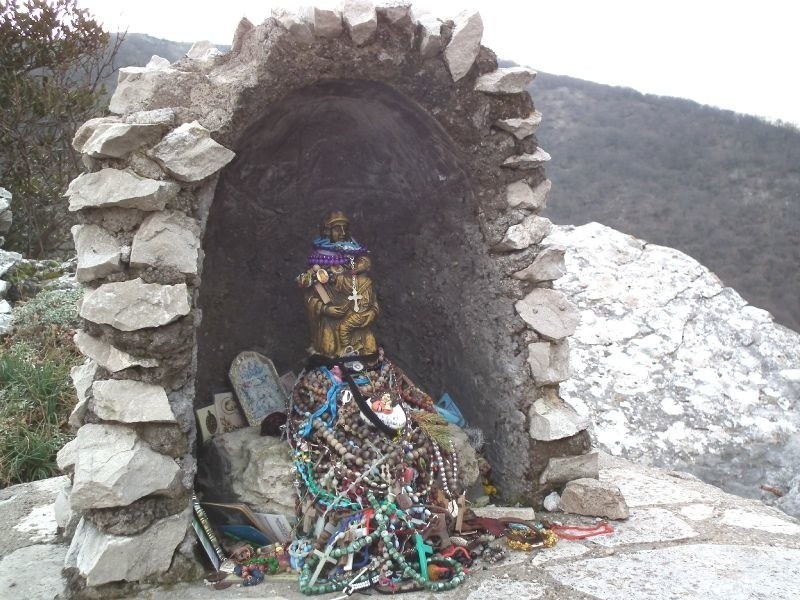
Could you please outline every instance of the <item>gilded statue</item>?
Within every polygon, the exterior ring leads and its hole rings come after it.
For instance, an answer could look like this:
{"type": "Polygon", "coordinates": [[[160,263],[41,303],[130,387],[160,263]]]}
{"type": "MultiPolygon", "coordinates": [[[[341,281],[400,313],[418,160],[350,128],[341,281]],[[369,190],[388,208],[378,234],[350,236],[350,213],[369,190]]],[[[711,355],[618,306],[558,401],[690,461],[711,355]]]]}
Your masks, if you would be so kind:
{"type": "Polygon", "coordinates": [[[350,221],[340,210],[327,214],[320,227],[320,235],[313,243],[313,249],[308,258],[308,269],[297,277],[298,284],[303,288],[310,328],[313,353],[328,357],[339,357],[352,354],[363,355],[374,355],[378,349],[375,337],[370,327],[379,313],[379,308],[368,272],[371,266],[368,250],[353,239],[350,233],[350,221]]]}

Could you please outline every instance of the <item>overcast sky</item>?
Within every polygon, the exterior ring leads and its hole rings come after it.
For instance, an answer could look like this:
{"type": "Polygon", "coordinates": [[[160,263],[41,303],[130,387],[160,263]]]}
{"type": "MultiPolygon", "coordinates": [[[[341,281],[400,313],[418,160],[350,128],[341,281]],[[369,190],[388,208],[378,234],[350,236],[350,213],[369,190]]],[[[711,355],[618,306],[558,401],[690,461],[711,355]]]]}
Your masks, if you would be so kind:
{"type": "MultiPolygon", "coordinates": [[[[711,0],[553,0],[546,2],[499,0],[466,2],[421,0],[413,3],[447,19],[469,6],[479,9],[484,23],[484,43],[501,57],[550,73],[567,75],[606,84],[628,86],[643,92],[687,98],[710,105],[800,125],[800,87],[797,62],[800,51],[800,2],[771,0],[754,2],[711,0]]],[[[295,8],[301,3],[242,0],[206,2],[195,0],[79,0],[81,5],[91,10],[109,30],[126,29],[172,40],[191,42],[206,39],[228,45],[239,19],[245,15],[256,24],[268,17],[272,6],[295,8]]],[[[339,4],[323,0],[317,6],[339,4]]]]}

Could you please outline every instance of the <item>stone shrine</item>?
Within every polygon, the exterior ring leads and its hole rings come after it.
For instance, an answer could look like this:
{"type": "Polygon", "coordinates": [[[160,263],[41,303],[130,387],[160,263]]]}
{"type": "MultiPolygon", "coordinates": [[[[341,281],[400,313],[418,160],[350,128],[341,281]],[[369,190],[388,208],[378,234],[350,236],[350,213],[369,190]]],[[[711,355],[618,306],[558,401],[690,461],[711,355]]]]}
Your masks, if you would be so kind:
{"type": "Polygon", "coordinates": [[[357,219],[366,235],[362,242],[385,250],[375,265],[382,296],[393,300],[382,307],[381,341],[433,395],[451,394],[469,423],[482,428],[495,483],[503,500],[536,505],[556,484],[543,475],[550,459],[586,454],[591,448],[585,422],[559,398],[558,384],[569,377],[567,340],[578,324],[578,312],[551,282],[563,273],[563,248],[539,249],[552,224],[536,214],[544,207],[550,186],[542,167],[551,157],[536,144],[535,131],[541,119],[526,89],[536,74],[524,67],[498,68],[496,56],[480,44],[483,27],[479,13],[467,12],[445,21],[407,6],[380,7],[360,0],[345,2],[342,11],[313,8],[297,16],[279,10],[258,27],[243,18],[228,54],[199,42],[176,64],[154,57],[146,67],[122,68],[108,116],[86,122],[73,141],[88,171],[72,182],[66,195],[80,222],[73,230],[78,256],[77,277],[88,289],[79,311],[85,322],[75,341],[88,360],[72,373],[81,402],[70,420],[78,434],[59,454],[59,465],[73,480],[60,499],[62,520],[74,534],[66,563],[74,576],[74,589],[181,578],[192,568],[191,498],[195,475],[197,431],[193,409],[208,405],[237,353],[251,349],[272,358],[281,373],[302,361],[308,339],[293,277],[319,214],[336,207],[357,219]]]}

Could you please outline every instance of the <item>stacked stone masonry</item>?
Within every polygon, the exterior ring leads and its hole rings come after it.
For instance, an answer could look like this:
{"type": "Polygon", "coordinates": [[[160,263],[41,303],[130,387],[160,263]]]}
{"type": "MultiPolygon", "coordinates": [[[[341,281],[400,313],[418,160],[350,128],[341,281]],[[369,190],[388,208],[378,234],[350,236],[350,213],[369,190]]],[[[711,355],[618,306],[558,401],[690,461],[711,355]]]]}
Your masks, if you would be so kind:
{"type": "Polygon", "coordinates": [[[240,115],[249,91],[258,88],[274,101],[296,88],[329,78],[382,79],[429,110],[447,132],[472,154],[480,223],[486,246],[504,277],[501,293],[515,319],[509,334],[519,354],[508,358],[509,401],[496,409],[509,413],[505,444],[491,457],[510,497],[534,500],[538,479],[548,460],[547,444],[554,444],[550,456],[586,453],[585,424],[558,398],[558,383],[569,377],[567,339],[577,326],[577,312],[551,282],[564,273],[563,248],[540,248],[552,224],[536,214],[545,206],[550,186],[541,167],[551,157],[537,145],[534,134],[541,119],[525,89],[536,73],[524,68],[498,69],[494,55],[480,44],[484,25],[478,12],[465,12],[447,21],[405,6],[377,8],[363,0],[348,0],[341,11],[311,8],[297,15],[279,11],[258,27],[243,19],[236,31],[231,51],[224,55],[204,41],[174,65],[155,56],[146,67],[123,67],[110,107],[113,116],[90,120],[77,131],[73,145],[82,154],[87,171],[68,186],[69,210],[78,213],[79,223],[72,229],[78,254],[77,277],[88,289],[79,312],[85,322],[75,341],[88,360],[72,373],[80,401],[69,421],[78,434],[59,454],[59,466],[73,478],[67,508],[80,520],[66,561],[90,586],[157,577],[169,568],[174,553],[189,553],[189,504],[196,468],[192,450],[196,437],[193,408],[195,330],[201,320],[196,301],[202,274],[202,238],[219,171],[235,158],[229,148],[245,126],[240,115]],[[443,106],[429,106],[426,90],[416,84],[421,71],[433,87],[447,89],[443,106]],[[114,508],[118,525],[112,528],[102,510],[114,508]],[[158,555],[142,555],[145,547],[158,547],[158,555]],[[520,455],[526,464],[523,478],[518,470],[520,455]],[[329,53],[336,61],[318,58],[329,53]]]}

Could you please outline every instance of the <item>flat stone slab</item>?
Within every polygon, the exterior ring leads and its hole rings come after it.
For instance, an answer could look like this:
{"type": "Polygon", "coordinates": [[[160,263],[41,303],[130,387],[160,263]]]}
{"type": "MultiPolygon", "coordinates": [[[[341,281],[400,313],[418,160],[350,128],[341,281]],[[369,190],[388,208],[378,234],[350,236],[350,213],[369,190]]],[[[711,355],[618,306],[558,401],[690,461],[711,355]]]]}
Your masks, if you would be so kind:
{"type": "Polygon", "coordinates": [[[177,420],[172,410],[164,388],[160,386],[133,380],[102,380],[93,382],[92,389],[93,398],[90,403],[91,409],[100,419],[124,423],[168,422],[175,423],[177,420]]]}
{"type": "Polygon", "coordinates": [[[520,93],[526,90],[528,85],[532,82],[536,75],[535,71],[522,67],[514,67],[500,68],[493,72],[482,75],[476,80],[475,90],[491,94],[509,94],[520,93]]]}
{"type": "Polygon", "coordinates": [[[719,522],[721,524],[748,529],[756,529],[770,533],[794,536],[800,535],[800,524],[775,516],[766,515],[762,512],[758,512],[735,508],[726,510],[719,522]]]}
{"type": "Polygon", "coordinates": [[[550,340],[560,340],[573,334],[580,320],[580,314],[567,298],[562,293],[555,290],[543,288],[536,288],[521,300],[515,303],[515,309],[520,316],[530,327],[544,338],[550,340]]]}
{"type": "Polygon", "coordinates": [[[604,469],[600,477],[603,481],[613,481],[621,490],[629,507],[677,504],[683,504],[688,502],[711,501],[716,497],[703,489],[716,490],[699,482],[695,485],[687,484],[687,482],[676,478],[672,482],[667,478],[657,478],[644,473],[622,468],[618,469],[604,469]]]}
{"type": "Polygon", "coordinates": [[[173,268],[184,274],[197,274],[200,246],[200,227],[197,221],[186,215],[175,211],[165,211],[149,215],[142,223],[133,240],[130,261],[131,266],[138,267],[152,266],[159,268],[173,268]]]}
{"type": "Polygon", "coordinates": [[[158,211],[163,210],[167,202],[175,198],[179,190],[179,184],[140,177],[129,171],[106,168],[96,172],[81,175],[71,182],[65,195],[69,198],[69,211],[75,211],[87,208],[119,207],[124,208],[133,208],[145,211],[158,211]]]}
{"type": "Polygon", "coordinates": [[[154,147],[147,154],[152,158],[177,180],[185,182],[194,182],[203,180],[220,170],[234,158],[235,153],[214,141],[210,136],[210,132],[196,121],[189,123],[185,123],[169,133],[154,147]]]}
{"type": "Polygon", "coordinates": [[[31,600],[53,600],[57,597],[61,598],[65,592],[67,581],[61,574],[67,549],[67,545],[44,544],[24,547],[0,559],[0,598],[11,598],[31,600]]]}
{"type": "Polygon", "coordinates": [[[551,156],[541,148],[537,148],[534,153],[526,153],[519,155],[515,155],[508,158],[502,163],[501,167],[523,170],[535,169],[543,165],[551,159],[551,156]]]}
{"type": "Polygon", "coordinates": [[[648,550],[603,558],[589,559],[545,567],[548,573],[560,583],[572,589],[603,600],[641,599],[656,600],[732,600],[797,598],[800,586],[800,550],[794,549],[753,546],[699,544],[648,550]]]}
{"type": "Polygon", "coordinates": [[[95,323],[106,324],[123,331],[129,331],[166,325],[189,313],[191,309],[186,284],[164,285],[153,283],[144,283],[141,278],[128,281],[105,284],[85,294],[79,311],[80,316],[95,323]]]}
{"type": "Polygon", "coordinates": [[[664,542],[672,542],[697,537],[698,533],[687,523],[674,515],[671,511],[661,508],[640,508],[631,510],[629,521],[613,522],[614,535],[603,535],[590,538],[592,544],[607,547],[617,547],[630,544],[664,542]]]}
{"type": "Polygon", "coordinates": [[[119,349],[99,338],[94,337],[79,329],[74,336],[74,341],[79,351],[110,372],[114,373],[135,366],[149,368],[156,367],[159,363],[157,359],[139,358],[119,349]]]}

